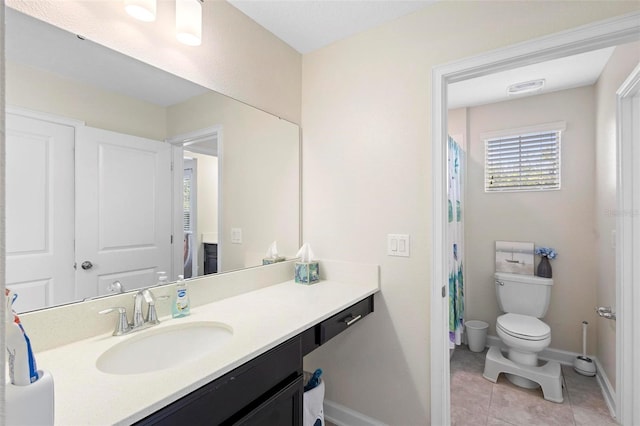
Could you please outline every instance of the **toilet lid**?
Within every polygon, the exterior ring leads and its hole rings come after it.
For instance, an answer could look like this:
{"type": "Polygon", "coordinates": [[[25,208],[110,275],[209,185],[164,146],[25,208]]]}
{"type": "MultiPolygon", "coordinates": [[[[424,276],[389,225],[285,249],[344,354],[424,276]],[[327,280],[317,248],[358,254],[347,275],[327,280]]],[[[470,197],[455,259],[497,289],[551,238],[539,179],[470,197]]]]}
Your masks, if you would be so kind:
{"type": "Polygon", "coordinates": [[[550,327],[545,323],[534,317],[518,314],[508,313],[497,317],[497,326],[506,333],[515,337],[528,340],[543,340],[550,336],[550,327]]]}

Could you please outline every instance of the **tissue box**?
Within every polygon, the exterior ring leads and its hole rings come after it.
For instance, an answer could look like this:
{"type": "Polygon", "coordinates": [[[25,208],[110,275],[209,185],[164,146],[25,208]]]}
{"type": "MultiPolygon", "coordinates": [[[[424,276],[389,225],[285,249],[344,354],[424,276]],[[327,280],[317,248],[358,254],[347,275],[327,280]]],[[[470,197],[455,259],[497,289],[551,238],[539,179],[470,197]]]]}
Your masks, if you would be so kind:
{"type": "Polygon", "coordinates": [[[285,261],[287,259],[284,257],[279,256],[275,258],[263,258],[262,261],[262,265],[266,265],[273,264],[279,262],[285,261]]]}
{"type": "Polygon", "coordinates": [[[319,262],[295,262],[295,282],[302,284],[313,284],[319,281],[319,262]]]}

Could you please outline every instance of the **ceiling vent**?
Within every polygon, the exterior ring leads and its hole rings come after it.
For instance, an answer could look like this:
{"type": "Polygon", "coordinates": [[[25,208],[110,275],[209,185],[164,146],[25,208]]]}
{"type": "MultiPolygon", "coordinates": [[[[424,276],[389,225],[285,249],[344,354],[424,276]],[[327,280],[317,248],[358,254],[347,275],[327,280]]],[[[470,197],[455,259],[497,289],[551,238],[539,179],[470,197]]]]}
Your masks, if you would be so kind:
{"type": "Polygon", "coordinates": [[[507,95],[518,95],[522,94],[535,92],[540,90],[544,87],[545,79],[539,79],[535,80],[513,84],[507,87],[507,95]]]}

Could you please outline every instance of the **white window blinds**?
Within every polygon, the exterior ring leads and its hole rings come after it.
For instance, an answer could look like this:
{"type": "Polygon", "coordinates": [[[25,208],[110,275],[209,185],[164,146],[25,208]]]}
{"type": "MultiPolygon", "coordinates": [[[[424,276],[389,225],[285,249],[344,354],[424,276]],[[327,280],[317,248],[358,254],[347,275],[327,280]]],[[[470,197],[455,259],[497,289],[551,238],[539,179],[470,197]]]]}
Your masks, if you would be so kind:
{"type": "Polygon", "coordinates": [[[190,233],[192,229],[192,177],[193,169],[185,169],[183,179],[183,231],[186,233],[190,233]]]}
{"type": "Polygon", "coordinates": [[[547,131],[488,139],[485,140],[485,192],[542,190],[560,189],[560,131],[547,131]]]}

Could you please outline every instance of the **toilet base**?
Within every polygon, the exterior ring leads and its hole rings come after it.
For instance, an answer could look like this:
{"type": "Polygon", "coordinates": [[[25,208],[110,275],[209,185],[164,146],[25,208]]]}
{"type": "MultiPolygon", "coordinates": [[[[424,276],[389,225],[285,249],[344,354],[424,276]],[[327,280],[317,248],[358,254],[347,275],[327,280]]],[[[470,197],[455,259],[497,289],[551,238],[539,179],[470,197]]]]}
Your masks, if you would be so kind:
{"type": "Polygon", "coordinates": [[[540,385],[542,388],[544,399],[558,403],[563,403],[562,382],[562,376],[559,362],[551,361],[542,366],[519,365],[505,357],[497,346],[492,346],[487,352],[483,377],[495,383],[500,373],[505,373],[527,379],[540,385]]]}

